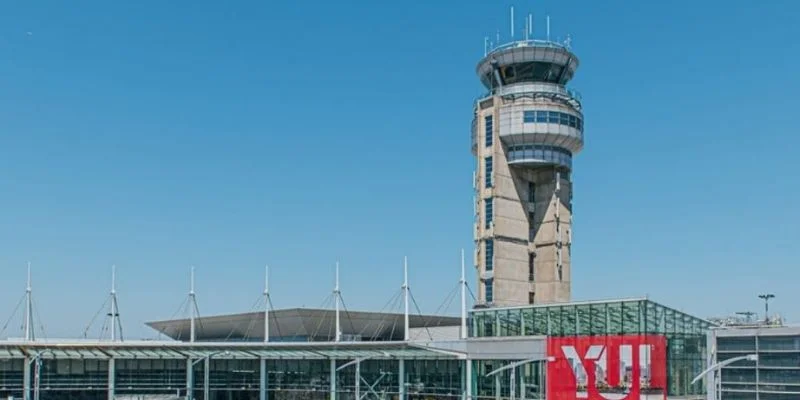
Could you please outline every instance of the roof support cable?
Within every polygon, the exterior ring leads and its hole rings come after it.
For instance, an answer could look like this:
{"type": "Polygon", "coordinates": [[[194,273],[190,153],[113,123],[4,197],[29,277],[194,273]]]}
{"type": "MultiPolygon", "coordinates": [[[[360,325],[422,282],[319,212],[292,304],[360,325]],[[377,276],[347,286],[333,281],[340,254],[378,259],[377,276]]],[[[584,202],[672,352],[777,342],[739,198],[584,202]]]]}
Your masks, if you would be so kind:
{"type": "MultiPolygon", "coordinates": [[[[424,319],[424,317],[422,314],[421,310],[416,301],[413,295],[409,290],[409,295],[417,311],[418,315],[424,319]]],[[[426,331],[428,335],[430,340],[433,340],[433,337],[430,331],[427,326],[423,326],[426,331]]]]}
{"type": "MultiPolygon", "coordinates": [[[[27,296],[23,295],[18,302],[7,321],[5,323],[0,331],[0,335],[2,335],[10,324],[22,305],[27,296]]],[[[22,325],[20,328],[22,329],[22,325]]]]}

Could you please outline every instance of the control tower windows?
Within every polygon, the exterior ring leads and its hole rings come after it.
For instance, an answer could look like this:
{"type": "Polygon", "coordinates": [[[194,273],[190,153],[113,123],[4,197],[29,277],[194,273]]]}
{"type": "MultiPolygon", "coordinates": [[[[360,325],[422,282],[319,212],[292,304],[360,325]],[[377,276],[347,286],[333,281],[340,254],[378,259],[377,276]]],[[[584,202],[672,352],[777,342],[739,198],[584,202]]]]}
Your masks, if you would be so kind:
{"type": "Polygon", "coordinates": [[[493,239],[487,239],[485,242],[485,271],[493,271],[493,254],[494,252],[493,239]]]}
{"type": "Polygon", "coordinates": [[[490,115],[484,118],[485,126],[485,146],[488,147],[492,146],[493,142],[493,117],[490,115]]]}
{"type": "Polygon", "coordinates": [[[582,129],[582,122],[581,118],[571,114],[556,111],[542,110],[527,110],[523,112],[523,123],[547,123],[565,125],[580,130],[582,129]]]}
{"type": "Polygon", "coordinates": [[[529,266],[529,281],[534,283],[535,279],[535,262],[536,254],[534,253],[529,253],[528,268],[529,266]]]}
{"type": "Polygon", "coordinates": [[[493,167],[493,158],[494,157],[490,156],[485,158],[484,172],[485,178],[485,187],[487,188],[491,188],[493,183],[492,179],[493,167]]]}
{"type": "Polygon", "coordinates": [[[485,200],[485,228],[488,229],[491,227],[493,220],[493,198],[489,198],[485,200]]]}
{"type": "Polygon", "coordinates": [[[533,182],[528,182],[528,202],[531,203],[535,203],[535,198],[536,184],[533,182]]]}
{"type": "Polygon", "coordinates": [[[485,289],[485,298],[487,303],[492,303],[493,301],[493,279],[486,279],[484,283],[485,289]]]}

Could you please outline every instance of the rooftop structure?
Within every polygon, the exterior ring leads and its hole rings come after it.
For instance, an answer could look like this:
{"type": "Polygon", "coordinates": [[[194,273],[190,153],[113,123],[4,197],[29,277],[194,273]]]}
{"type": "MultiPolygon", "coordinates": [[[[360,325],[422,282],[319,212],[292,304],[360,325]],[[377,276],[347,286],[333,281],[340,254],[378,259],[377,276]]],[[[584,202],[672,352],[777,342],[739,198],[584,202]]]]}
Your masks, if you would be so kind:
{"type": "MultiPolygon", "coordinates": [[[[289,341],[335,341],[335,310],[295,308],[270,311],[269,340],[278,342],[289,341]]],[[[196,341],[201,342],[254,341],[265,341],[265,312],[253,312],[197,318],[196,323],[196,341]]],[[[404,339],[405,319],[403,313],[385,313],[354,311],[341,312],[341,341],[396,341],[404,339]]],[[[150,322],[146,324],[171,339],[188,341],[190,337],[191,323],[189,319],[150,322]]],[[[460,326],[460,318],[456,317],[428,315],[409,315],[409,328],[422,330],[422,337],[426,335],[425,329],[446,326],[460,326]]]]}
{"type": "MultiPolygon", "coordinates": [[[[472,337],[502,337],[547,336],[547,355],[554,358],[544,366],[532,366],[523,372],[522,380],[531,381],[543,380],[542,375],[546,369],[548,392],[565,395],[597,389],[600,393],[607,392],[606,399],[622,390],[631,391],[637,386],[643,395],[647,392],[657,398],[684,398],[703,395],[706,389],[703,382],[691,384],[690,380],[705,369],[707,353],[707,333],[712,323],[644,298],[633,298],[607,301],[592,301],[473,310],[471,327],[472,337]],[[596,362],[590,360],[593,346],[604,356],[596,362]],[[586,365],[595,365],[596,371],[587,370],[586,365]]],[[[479,394],[490,393],[492,381],[479,378],[477,390],[479,394]]],[[[485,376],[494,366],[478,365],[477,370],[478,376],[485,376]]],[[[576,398],[572,397],[547,397],[552,398],[576,398]]]]}
{"type": "MultiPolygon", "coordinates": [[[[688,380],[705,365],[707,322],[643,298],[475,310],[471,312],[471,337],[439,339],[428,337],[406,340],[362,341],[310,341],[296,342],[224,340],[202,341],[229,332],[239,332],[250,313],[197,320],[196,340],[140,341],[35,340],[0,341],[0,397],[91,400],[114,399],[293,399],[298,397],[335,400],[339,397],[398,398],[418,397],[447,399],[546,398],[566,398],[595,387],[608,398],[617,390],[680,398],[703,393],[704,383],[688,384],[688,380]],[[602,360],[590,360],[591,347],[601,345],[602,360]],[[204,332],[205,322],[215,327],[204,332]],[[597,372],[584,367],[588,365],[597,366],[597,372]],[[629,351],[635,345],[640,351],[629,351]]],[[[301,309],[275,311],[277,321],[305,320],[312,322],[333,317],[328,310],[310,310],[306,316],[301,309]]],[[[149,323],[158,330],[187,333],[186,320],[149,323]]],[[[393,314],[366,313],[365,321],[378,321],[393,314]]],[[[350,331],[345,319],[343,337],[350,331]]],[[[424,321],[411,319],[412,326],[424,321]]]]}
{"type": "Polygon", "coordinates": [[[730,327],[722,327],[712,330],[709,335],[710,363],[716,365],[727,361],[731,364],[724,365],[712,375],[713,379],[706,379],[707,391],[711,398],[723,400],[750,399],[800,399],[800,327],[796,326],[766,325],[757,325],[730,327]]]}
{"type": "Polygon", "coordinates": [[[526,24],[525,39],[486,49],[484,57],[478,62],[477,76],[489,93],[475,102],[472,129],[472,153],[476,157],[474,238],[476,247],[475,264],[480,284],[478,290],[479,303],[484,306],[509,306],[570,301],[571,291],[572,200],[572,157],[583,148],[584,121],[580,97],[566,87],[578,68],[579,62],[568,43],[552,42],[549,37],[549,19],[547,40],[531,40],[532,24],[530,16],[526,24]]]}

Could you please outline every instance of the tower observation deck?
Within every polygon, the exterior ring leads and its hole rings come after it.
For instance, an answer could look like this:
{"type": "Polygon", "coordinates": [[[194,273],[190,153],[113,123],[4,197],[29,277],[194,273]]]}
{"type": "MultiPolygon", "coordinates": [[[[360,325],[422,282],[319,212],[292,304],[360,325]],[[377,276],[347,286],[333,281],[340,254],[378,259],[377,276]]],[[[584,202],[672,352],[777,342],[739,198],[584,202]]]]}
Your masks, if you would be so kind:
{"type": "Polygon", "coordinates": [[[580,96],[565,87],[578,69],[579,61],[568,45],[547,40],[525,40],[511,42],[487,51],[477,66],[477,75],[489,93],[475,102],[472,129],[472,153],[476,157],[475,188],[475,266],[478,274],[479,290],[478,303],[483,306],[508,306],[569,301],[571,296],[572,194],[572,157],[583,148],[583,117],[580,96]]]}

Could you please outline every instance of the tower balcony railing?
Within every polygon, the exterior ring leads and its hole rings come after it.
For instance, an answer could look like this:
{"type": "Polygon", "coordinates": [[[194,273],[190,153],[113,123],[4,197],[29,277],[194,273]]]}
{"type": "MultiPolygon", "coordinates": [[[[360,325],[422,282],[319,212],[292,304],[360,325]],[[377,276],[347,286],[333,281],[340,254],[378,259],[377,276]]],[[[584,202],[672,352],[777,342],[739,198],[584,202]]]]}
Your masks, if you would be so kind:
{"type": "Polygon", "coordinates": [[[571,52],[570,41],[572,40],[568,37],[565,41],[561,42],[548,40],[536,39],[520,40],[508,42],[491,48],[487,47],[487,51],[485,55],[487,56],[497,52],[512,48],[525,47],[533,47],[550,48],[563,49],[571,52]]]}
{"type": "Polygon", "coordinates": [[[574,89],[555,84],[534,82],[524,85],[514,85],[500,89],[496,89],[486,92],[474,99],[473,105],[477,105],[481,101],[489,97],[496,95],[501,95],[518,96],[528,94],[538,94],[555,96],[559,96],[572,103],[579,111],[582,107],[582,96],[580,92],[574,89]]]}

